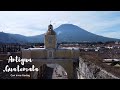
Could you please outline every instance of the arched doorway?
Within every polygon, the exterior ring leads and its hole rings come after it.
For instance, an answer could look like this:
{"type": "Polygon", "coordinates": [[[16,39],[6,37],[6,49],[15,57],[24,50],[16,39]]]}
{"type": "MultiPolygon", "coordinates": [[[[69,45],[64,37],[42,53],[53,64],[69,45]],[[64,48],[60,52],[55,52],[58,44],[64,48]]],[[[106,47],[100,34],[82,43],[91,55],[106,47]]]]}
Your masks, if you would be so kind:
{"type": "MultiPolygon", "coordinates": [[[[56,70],[55,69],[56,66],[61,66],[62,68],[63,66],[62,71],[61,74],[62,72],[64,76],[65,75],[68,79],[73,79],[73,60],[71,59],[41,59],[37,60],[39,59],[33,59],[35,60],[31,63],[35,65],[35,67],[40,67],[38,68],[43,67],[44,64],[46,64],[48,70],[48,67],[53,69],[55,73],[56,70]]],[[[43,69],[40,69],[40,73],[41,71],[43,69]]],[[[60,71],[61,71],[61,70],[57,69],[60,71]]],[[[51,72],[53,72],[52,69],[51,72]]],[[[33,75],[32,74],[32,76],[33,76],[33,75]]],[[[59,76],[60,76],[60,75],[59,74],[59,76]]]]}
{"type": "Polygon", "coordinates": [[[40,66],[39,70],[38,75],[37,74],[38,79],[68,79],[67,72],[66,71],[61,65],[57,64],[44,64],[40,66]]]}

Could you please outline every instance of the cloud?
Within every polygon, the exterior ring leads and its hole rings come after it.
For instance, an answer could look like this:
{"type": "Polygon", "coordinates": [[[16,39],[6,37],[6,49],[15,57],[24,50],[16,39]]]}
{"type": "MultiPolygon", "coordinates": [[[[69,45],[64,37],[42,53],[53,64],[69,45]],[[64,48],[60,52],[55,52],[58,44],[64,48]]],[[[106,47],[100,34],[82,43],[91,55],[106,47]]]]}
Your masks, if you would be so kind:
{"type": "Polygon", "coordinates": [[[104,36],[112,38],[119,38],[120,36],[120,31],[118,32],[113,32],[103,33],[103,37],[104,36]]]}
{"type": "Polygon", "coordinates": [[[119,34],[120,24],[120,12],[116,11],[118,12],[115,12],[111,11],[113,12],[105,11],[103,12],[94,12],[94,16],[96,17],[92,17],[92,15],[89,20],[86,16],[87,20],[86,18],[83,22],[83,19],[82,21],[77,23],[77,25],[78,25],[82,28],[88,31],[99,35],[111,37],[111,36],[115,38],[120,38],[120,36],[117,34],[119,34]],[[109,33],[111,34],[107,35],[109,31],[109,33]],[[113,32],[113,36],[112,34],[113,32]]]}
{"type": "Polygon", "coordinates": [[[21,35],[32,36],[42,34],[46,32],[51,20],[53,25],[54,25],[54,29],[58,27],[59,25],[67,23],[73,24],[78,26],[88,31],[99,35],[111,37],[120,38],[119,32],[120,26],[120,11],[4,11],[0,11],[0,31],[3,31],[8,33],[23,34],[21,35]]]}

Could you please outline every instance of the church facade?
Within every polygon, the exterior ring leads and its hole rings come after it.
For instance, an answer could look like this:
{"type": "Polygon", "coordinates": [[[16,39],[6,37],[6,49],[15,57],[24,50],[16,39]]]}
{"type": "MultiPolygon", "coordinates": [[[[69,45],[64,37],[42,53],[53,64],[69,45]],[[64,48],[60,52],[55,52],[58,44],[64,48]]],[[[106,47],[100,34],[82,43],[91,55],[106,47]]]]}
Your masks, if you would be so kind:
{"type": "Polygon", "coordinates": [[[55,63],[59,64],[65,69],[68,74],[69,79],[70,78],[74,77],[72,76],[73,72],[73,62],[78,59],[79,59],[80,52],[79,49],[68,49],[58,48],[57,43],[57,38],[56,33],[53,29],[53,25],[52,27],[51,23],[48,27],[48,29],[46,33],[45,32],[44,41],[44,48],[35,48],[23,49],[22,52],[22,58],[31,58],[39,68],[40,65],[47,63],[45,64],[50,63],[55,63]]]}

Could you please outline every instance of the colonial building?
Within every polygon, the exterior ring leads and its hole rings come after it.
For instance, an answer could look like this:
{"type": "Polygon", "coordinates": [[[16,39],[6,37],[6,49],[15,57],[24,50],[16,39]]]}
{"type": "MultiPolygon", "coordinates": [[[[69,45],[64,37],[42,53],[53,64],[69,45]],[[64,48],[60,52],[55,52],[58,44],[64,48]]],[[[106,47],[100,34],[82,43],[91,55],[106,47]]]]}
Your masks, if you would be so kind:
{"type": "Polygon", "coordinates": [[[55,63],[59,64],[65,69],[68,74],[68,78],[73,78],[73,62],[77,60],[78,58],[79,60],[79,49],[71,49],[73,48],[69,49],[65,48],[64,49],[62,48],[58,48],[57,43],[57,38],[56,33],[53,29],[53,26],[51,24],[48,26],[48,30],[45,34],[44,41],[44,48],[35,48],[23,49],[22,52],[22,58],[29,58],[33,59],[33,60],[37,66],[39,66],[43,64],[51,63],[55,63]]]}

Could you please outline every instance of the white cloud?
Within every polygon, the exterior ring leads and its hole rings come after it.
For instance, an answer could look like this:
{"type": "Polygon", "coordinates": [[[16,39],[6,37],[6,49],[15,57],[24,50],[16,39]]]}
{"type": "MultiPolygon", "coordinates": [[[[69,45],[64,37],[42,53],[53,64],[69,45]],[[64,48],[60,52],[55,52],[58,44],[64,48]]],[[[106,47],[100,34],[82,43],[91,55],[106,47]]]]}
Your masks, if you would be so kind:
{"type": "Polygon", "coordinates": [[[0,31],[5,31],[3,32],[11,33],[20,34],[28,36],[38,35],[46,32],[51,19],[53,26],[54,24],[54,28],[56,28],[60,25],[66,23],[70,23],[76,25],[77,25],[82,28],[88,31],[96,34],[114,37],[116,37],[120,38],[120,35],[118,36],[119,31],[116,32],[112,32],[111,33],[110,28],[118,24],[120,24],[120,19],[119,15],[115,15],[120,13],[119,11],[4,11],[0,11],[0,31]],[[107,35],[107,34],[109,31],[109,35],[107,35]],[[104,31],[108,31],[108,32],[104,32],[104,31]],[[103,32],[104,34],[101,33],[103,32]],[[111,34],[113,33],[113,35],[111,34]]]}
{"type": "Polygon", "coordinates": [[[103,36],[113,38],[120,38],[120,31],[118,32],[113,32],[103,33],[103,36]]]}

